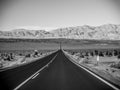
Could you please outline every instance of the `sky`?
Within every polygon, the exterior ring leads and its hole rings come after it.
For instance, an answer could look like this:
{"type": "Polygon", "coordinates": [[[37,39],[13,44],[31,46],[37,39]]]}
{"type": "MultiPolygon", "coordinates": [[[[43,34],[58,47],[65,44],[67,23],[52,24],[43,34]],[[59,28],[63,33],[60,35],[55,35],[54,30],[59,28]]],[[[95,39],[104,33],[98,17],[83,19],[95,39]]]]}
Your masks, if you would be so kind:
{"type": "Polygon", "coordinates": [[[0,3],[0,30],[10,30],[19,28],[34,29],[44,29],[49,30],[57,28],[67,27],[76,26],[88,25],[93,26],[97,26],[105,24],[120,24],[120,0],[1,0],[0,3]]]}

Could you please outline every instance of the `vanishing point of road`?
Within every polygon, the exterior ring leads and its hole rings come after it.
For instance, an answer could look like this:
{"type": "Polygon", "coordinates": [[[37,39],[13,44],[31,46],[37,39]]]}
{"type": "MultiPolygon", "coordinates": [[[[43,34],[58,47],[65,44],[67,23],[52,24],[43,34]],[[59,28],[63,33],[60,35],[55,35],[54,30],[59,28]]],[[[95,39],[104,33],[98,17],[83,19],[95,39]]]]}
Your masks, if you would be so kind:
{"type": "Polygon", "coordinates": [[[55,52],[54,53],[36,61],[22,66],[0,72],[0,90],[114,90],[113,88],[108,85],[97,78],[90,74],[86,71],[80,67],[79,67],[69,60],[66,56],[62,50],[57,50],[59,51],[55,52]]]}

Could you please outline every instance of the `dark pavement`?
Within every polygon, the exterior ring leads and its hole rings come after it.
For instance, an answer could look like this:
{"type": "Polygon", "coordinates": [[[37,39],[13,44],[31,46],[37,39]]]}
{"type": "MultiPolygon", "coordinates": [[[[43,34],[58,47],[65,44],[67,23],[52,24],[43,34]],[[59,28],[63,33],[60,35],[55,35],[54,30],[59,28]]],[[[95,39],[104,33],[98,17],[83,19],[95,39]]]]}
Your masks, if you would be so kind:
{"type": "Polygon", "coordinates": [[[53,54],[48,56],[36,61],[22,66],[12,69],[7,70],[2,72],[0,72],[0,90],[12,90],[26,79],[36,72],[38,70],[41,68],[51,60],[58,52],[57,52],[53,53],[53,54]]]}
{"type": "MultiPolygon", "coordinates": [[[[0,73],[0,77],[2,77],[2,81],[4,85],[2,86],[3,88],[4,86],[5,90],[9,90],[15,88],[18,84],[19,83],[25,79],[27,79],[30,75],[30,74],[34,73],[44,65],[50,61],[56,54],[57,53],[58,53],[57,57],[54,60],[49,66],[40,72],[39,71],[39,75],[36,78],[32,79],[22,86],[19,90],[113,90],[112,88],[104,83],[87,72],[74,64],[67,58],[61,50],[59,50],[59,51],[49,56],[35,62],[24,66],[13,69],[3,72],[0,73]]],[[[0,89],[0,90],[4,90],[4,89],[0,89]]]]}

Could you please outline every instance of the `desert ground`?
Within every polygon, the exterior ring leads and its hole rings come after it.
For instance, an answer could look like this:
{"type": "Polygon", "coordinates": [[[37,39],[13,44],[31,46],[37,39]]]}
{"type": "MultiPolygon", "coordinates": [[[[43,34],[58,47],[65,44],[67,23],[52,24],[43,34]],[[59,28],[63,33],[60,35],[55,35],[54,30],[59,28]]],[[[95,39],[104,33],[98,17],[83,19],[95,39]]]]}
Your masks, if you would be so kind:
{"type": "Polygon", "coordinates": [[[89,50],[91,49],[87,50],[66,50],[66,52],[71,59],[72,57],[72,60],[86,68],[91,71],[103,78],[111,83],[115,84],[116,85],[120,86],[120,54],[119,56],[120,52],[118,48],[114,49],[116,48],[110,48],[112,49],[108,48],[110,49],[95,49],[89,50]],[[95,52],[98,51],[97,53],[95,52]]]}
{"type": "Polygon", "coordinates": [[[39,40],[31,39],[0,39],[0,69],[1,71],[4,70],[29,63],[34,61],[47,55],[48,55],[57,50],[60,49],[60,44],[62,48],[68,55],[69,55],[71,59],[87,68],[100,76],[113,83],[120,86],[120,41],[100,40],[84,40],[66,39],[37,39],[39,40]],[[97,59],[97,58],[99,58],[98,62],[97,59]]]}

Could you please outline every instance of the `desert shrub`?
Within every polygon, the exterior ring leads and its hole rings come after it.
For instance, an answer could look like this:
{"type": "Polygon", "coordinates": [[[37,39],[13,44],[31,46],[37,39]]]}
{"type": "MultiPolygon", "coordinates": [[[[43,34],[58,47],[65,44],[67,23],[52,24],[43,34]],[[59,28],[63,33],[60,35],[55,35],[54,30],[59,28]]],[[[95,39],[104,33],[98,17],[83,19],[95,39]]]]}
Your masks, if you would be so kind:
{"type": "Polygon", "coordinates": [[[94,53],[92,52],[89,53],[91,54],[89,55],[94,56],[94,53]]]}
{"type": "Polygon", "coordinates": [[[109,54],[108,50],[107,52],[106,50],[106,56],[110,55],[109,54]]]}
{"type": "Polygon", "coordinates": [[[99,54],[98,50],[93,51],[95,52],[95,55],[98,55],[99,54]]]}
{"type": "Polygon", "coordinates": [[[32,55],[28,54],[24,57],[30,58],[31,56],[32,55]]]}
{"type": "Polygon", "coordinates": [[[120,62],[116,63],[114,63],[109,66],[111,67],[120,69],[120,62]]]}
{"type": "Polygon", "coordinates": [[[120,54],[116,57],[119,59],[120,59],[120,54]]]}
{"type": "Polygon", "coordinates": [[[114,56],[117,56],[118,54],[117,50],[114,50],[114,56]]]}
{"type": "Polygon", "coordinates": [[[104,57],[104,56],[103,52],[100,52],[99,55],[100,56],[104,57]]]}
{"type": "Polygon", "coordinates": [[[76,53],[74,52],[70,53],[73,55],[76,53]]]}
{"type": "Polygon", "coordinates": [[[84,58],[85,56],[84,55],[80,55],[80,58],[84,58]]]}
{"type": "Polygon", "coordinates": [[[20,52],[19,56],[23,56],[22,52],[21,54],[20,52]]]}
{"type": "Polygon", "coordinates": [[[111,57],[112,56],[112,52],[109,52],[109,56],[111,57]]]}
{"type": "Polygon", "coordinates": [[[2,62],[1,64],[0,62],[0,68],[4,67],[3,66],[2,62]]]}

